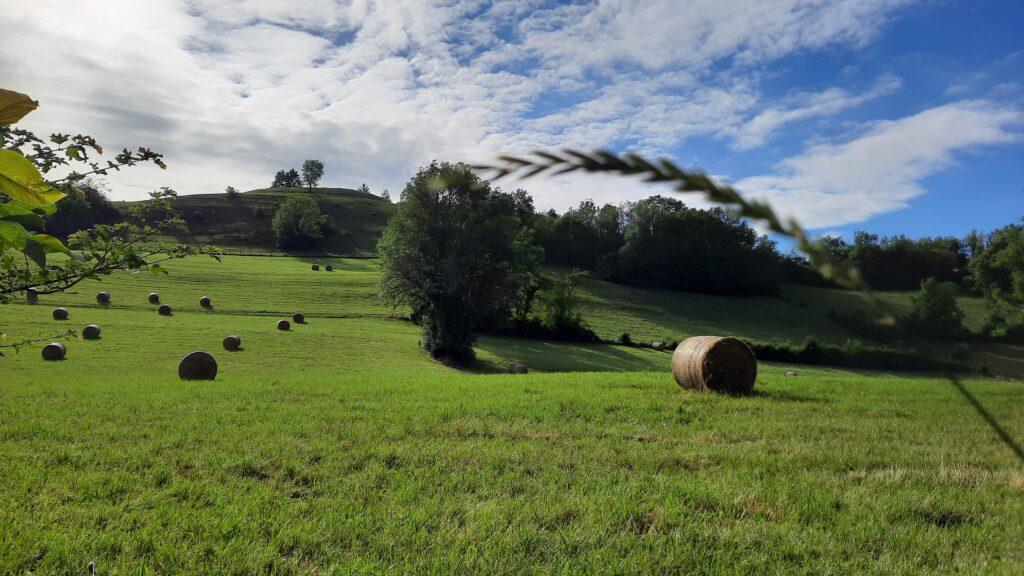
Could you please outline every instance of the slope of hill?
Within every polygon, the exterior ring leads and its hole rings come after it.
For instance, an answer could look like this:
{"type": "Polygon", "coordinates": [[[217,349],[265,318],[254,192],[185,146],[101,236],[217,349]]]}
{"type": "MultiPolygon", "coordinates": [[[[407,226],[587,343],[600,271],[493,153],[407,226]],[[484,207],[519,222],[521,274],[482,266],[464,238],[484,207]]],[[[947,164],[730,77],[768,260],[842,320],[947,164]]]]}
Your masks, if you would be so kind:
{"type": "Polygon", "coordinates": [[[174,200],[175,209],[188,221],[189,231],[174,235],[172,239],[177,242],[193,244],[216,244],[232,252],[259,254],[279,254],[284,252],[276,247],[270,223],[278,205],[288,198],[299,195],[311,196],[332,220],[334,231],[322,240],[315,253],[351,256],[366,256],[374,253],[377,240],[382,232],[393,209],[393,205],[377,196],[349,189],[337,188],[317,188],[312,192],[294,188],[269,188],[244,192],[231,199],[225,194],[207,194],[183,195],[174,200]]]}

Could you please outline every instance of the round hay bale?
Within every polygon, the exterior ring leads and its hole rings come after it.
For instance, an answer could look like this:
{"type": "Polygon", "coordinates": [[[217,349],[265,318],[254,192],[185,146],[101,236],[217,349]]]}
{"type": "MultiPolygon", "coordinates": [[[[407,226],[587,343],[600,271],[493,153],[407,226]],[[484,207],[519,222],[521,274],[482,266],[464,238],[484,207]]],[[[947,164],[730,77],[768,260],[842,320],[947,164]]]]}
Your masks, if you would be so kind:
{"type": "Polygon", "coordinates": [[[292,315],[292,317],[293,321],[298,324],[300,324],[304,323],[304,316],[301,312],[297,312],[292,315]]]}
{"type": "Polygon", "coordinates": [[[110,301],[110,296],[109,292],[105,291],[97,292],[96,298],[97,302],[101,304],[108,304],[110,301]]]}
{"type": "Polygon", "coordinates": [[[58,307],[53,310],[52,315],[55,320],[67,320],[69,316],[69,313],[67,309],[63,307],[58,307]]]}
{"type": "Polygon", "coordinates": [[[240,349],[241,345],[241,340],[239,336],[235,335],[228,335],[223,341],[223,346],[225,350],[232,351],[236,351],[240,349]]]}
{"type": "Polygon", "coordinates": [[[183,357],[179,363],[178,373],[181,380],[211,380],[215,379],[218,369],[217,363],[214,357],[206,351],[194,351],[183,357]]]}
{"type": "Polygon", "coordinates": [[[208,308],[212,306],[212,300],[207,296],[202,296],[199,301],[202,308],[208,308]]]}
{"type": "Polygon", "coordinates": [[[28,303],[33,304],[38,303],[38,291],[34,288],[28,288],[26,291],[26,299],[28,303]]]}
{"type": "Polygon", "coordinates": [[[290,330],[290,324],[287,320],[283,319],[282,319],[277,322],[277,327],[279,330],[283,330],[285,331],[290,330]]]}
{"type": "Polygon", "coordinates": [[[528,373],[528,369],[526,366],[519,364],[511,364],[508,369],[509,374],[524,374],[528,373]]]}
{"type": "Polygon", "coordinates": [[[64,344],[59,342],[53,342],[43,347],[42,352],[42,358],[47,361],[58,360],[63,360],[66,356],[66,348],[64,344]]]}
{"type": "Polygon", "coordinates": [[[314,264],[311,266],[311,270],[315,271],[319,271],[320,267],[318,264],[314,264]]]}
{"type": "Polygon", "coordinates": [[[333,270],[333,266],[331,265],[327,265],[325,268],[326,271],[328,272],[332,272],[333,270]]]}
{"type": "Polygon", "coordinates": [[[149,303],[153,304],[157,304],[160,302],[159,295],[155,292],[153,292],[148,295],[148,299],[149,303]]]}
{"type": "Polygon", "coordinates": [[[166,304],[162,304],[158,309],[158,313],[161,315],[168,316],[172,315],[172,308],[166,304]]]}
{"type": "Polygon", "coordinates": [[[92,340],[100,338],[101,330],[99,326],[95,324],[90,324],[85,327],[82,332],[83,338],[92,340]]]}
{"type": "Polygon", "coordinates": [[[699,336],[686,339],[674,351],[672,359],[672,370],[675,380],[681,387],[703,391],[708,390],[731,394],[741,394],[750,392],[753,388],[757,371],[757,360],[748,345],[741,340],[730,337],[706,336],[699,336]]]}

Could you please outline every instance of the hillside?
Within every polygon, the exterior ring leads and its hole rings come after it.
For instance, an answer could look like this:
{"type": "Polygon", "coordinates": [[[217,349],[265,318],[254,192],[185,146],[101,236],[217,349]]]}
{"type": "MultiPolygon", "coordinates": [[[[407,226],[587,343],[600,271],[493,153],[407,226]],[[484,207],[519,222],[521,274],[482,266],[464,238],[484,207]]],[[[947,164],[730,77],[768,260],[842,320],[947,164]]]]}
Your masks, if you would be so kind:
{"type": "MultiPolygon", "coordinates": [[[[393,205],[377,196],[345,188],[317,188],[311,194],[304,189],[286,188],[269,188],[243,192],[235,198],[228,198],[226,194],[200,194],[179,196],[174,202],[177,210],[188,222],[189,232],[173,235],[173,241],[191,244],[216,244],[232,252],[260,254],[279,254],[284,252],[276,247],[270,223],[278,205],[286,199],[298,195],[312,196],[332,221],[334,232],[326,237],[315,252],[347,256],[364,256],[371,255],[393,209],[393,205]]],[[[132,203],[121,203],[122,208],[132,203]]]]}

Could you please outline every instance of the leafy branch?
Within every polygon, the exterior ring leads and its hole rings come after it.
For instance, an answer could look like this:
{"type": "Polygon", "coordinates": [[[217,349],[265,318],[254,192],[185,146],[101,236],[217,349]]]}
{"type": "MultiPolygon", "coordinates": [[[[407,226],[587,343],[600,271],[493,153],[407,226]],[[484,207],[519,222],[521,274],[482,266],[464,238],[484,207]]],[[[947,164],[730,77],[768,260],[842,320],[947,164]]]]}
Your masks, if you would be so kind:
{"type": "Polygon", "coordinates": [[[717,183],[704,172],[683,170],[667,159],[652,162],[636,154],[628,153],[619,155],[605,150],[598,150],[590,153],[569,149],[558,151],[536,151],[527,156],[500,156],[497,163],[490,165],[477,165],[475,169],[490,174],[492,179],[497,180],[511,176],[528,178],[543,174],[558,175],[580,171],[591,173],[610,173],[625,176],[639,176],[646,182],[671,184],[678,193],[703,193],[708,200],[727,207],[737,216],[762,222],[768,230],[794,239],[799,250],[807,255],[811,264],[822,276],[843,286],[860,291],[876,306],[882,304],[873,294],[857,268],[849,261],[837,259],[821,240],[813,241],[794,218],[782,219],[766,201],[746,198],[730,186],[717,183]]]}
{"type": "MultiPolygon", "coordinates": [[[[40,342],[58,340],[64,340],[76,337],[79,333],[73,329],[69,329],[56,335],[26,339],[22,339],[11,343],[0,343],[0,356],[4,356],[4,349],[13,349],[17,355],[21,348],[28,345],[40,342]]],[[[6,334],[0,333],[0,342],[6,341],[6,334]]]]}

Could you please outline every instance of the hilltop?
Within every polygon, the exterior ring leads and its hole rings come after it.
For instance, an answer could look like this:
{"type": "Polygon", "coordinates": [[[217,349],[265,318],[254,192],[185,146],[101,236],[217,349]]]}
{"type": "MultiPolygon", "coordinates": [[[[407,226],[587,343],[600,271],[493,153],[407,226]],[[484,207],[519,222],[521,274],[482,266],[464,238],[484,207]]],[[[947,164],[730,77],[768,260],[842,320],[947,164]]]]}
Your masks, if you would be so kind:
{"type": "MultiPolygon", "coordinates": [[[[317,188],[312,192],[299,188],[267,188],[243,192],[232,198],[223,193],[183,195],[174,200],[175,209],[187,220],[189,231],[173,235],[173,241],[190,244],[215,244],[234,252],[261,254],[283,253],[276,245],[270,223],[278,206],[285,199],[299,195],[312,197],[333,222],[334,231],[323,239],[316,252],[343,256],[368,256],[374,253],[377,240],[385,227],[394,205],[378,196],[346,188],[317,188]]],[[[136,203],[119,203],[122,208],[136,203]]]]}

